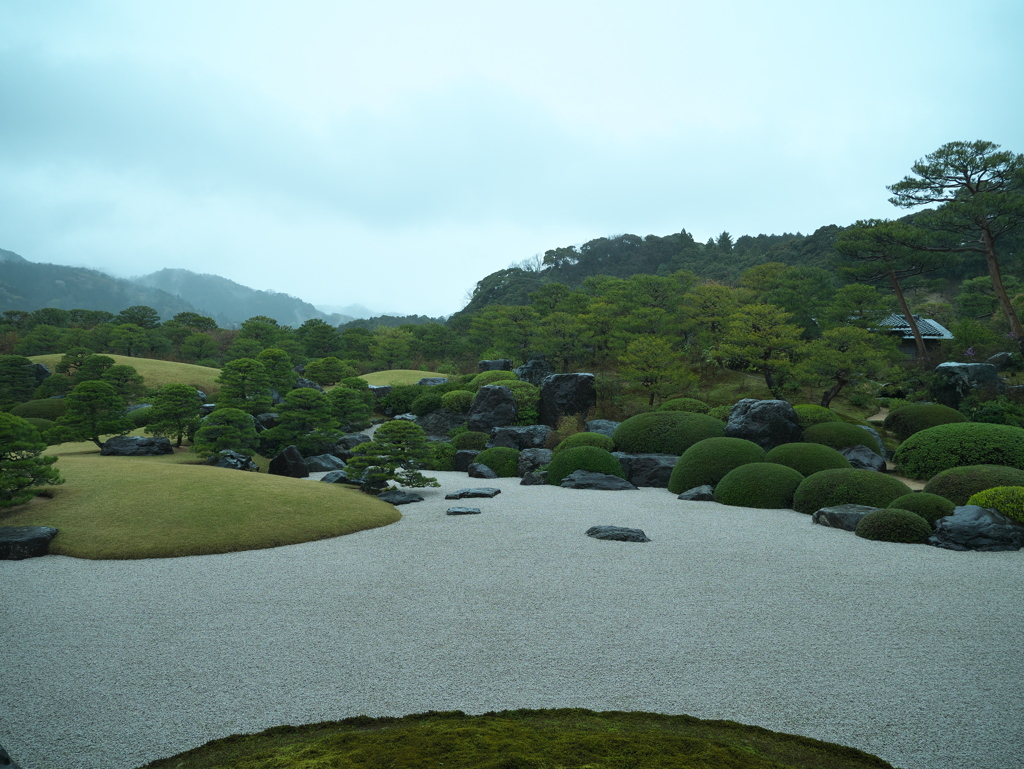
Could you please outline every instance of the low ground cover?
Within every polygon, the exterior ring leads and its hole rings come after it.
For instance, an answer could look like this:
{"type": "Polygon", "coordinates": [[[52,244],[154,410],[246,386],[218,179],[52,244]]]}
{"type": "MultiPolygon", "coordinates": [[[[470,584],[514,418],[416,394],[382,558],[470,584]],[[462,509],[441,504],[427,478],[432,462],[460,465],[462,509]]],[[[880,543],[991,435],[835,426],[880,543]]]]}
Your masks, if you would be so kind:
{"type": "Polygon", "coordinates": [[[448,375],[441,373],[416,370],[400,369],[394,369],[365,374],[360,377],[372,386],[393,386],[417,384],[423,378],[443,377],[447,379],[448,375]]]}
{"type": "MultiPolygon", "coordinates": [[[[221,388],[215,381],[220,374],[220,369],[178,362],[114,355],[107,356],[113,358],[116,365],[128,365],[134,367],[143,378],[145,386],[156,389],[170,383],[182,383],[192,385],[209,395],[221,388]]],[[[30,358],[34,363],[42,363],[52,371],[63,356],[62,354],[35,355],[30,358]]]]}

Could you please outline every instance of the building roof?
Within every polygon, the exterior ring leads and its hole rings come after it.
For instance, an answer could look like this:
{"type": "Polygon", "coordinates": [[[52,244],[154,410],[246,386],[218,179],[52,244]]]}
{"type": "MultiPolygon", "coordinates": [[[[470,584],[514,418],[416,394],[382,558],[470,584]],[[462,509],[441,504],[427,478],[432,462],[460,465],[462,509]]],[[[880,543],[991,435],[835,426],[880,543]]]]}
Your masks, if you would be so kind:
{"type": "MultiPolygon", "coordinates": [[[[951,332],[935,320],[922,318],[920,316],[914,315],[919,331],[923,339],[942,340],[951,340],[955,337],[951,332]]],[[[907,319],[903,314],[893,313],[881,321],[879,325],[890,328],[893,332],[899,333],[906,339],[913,339],[907,319]]]]}

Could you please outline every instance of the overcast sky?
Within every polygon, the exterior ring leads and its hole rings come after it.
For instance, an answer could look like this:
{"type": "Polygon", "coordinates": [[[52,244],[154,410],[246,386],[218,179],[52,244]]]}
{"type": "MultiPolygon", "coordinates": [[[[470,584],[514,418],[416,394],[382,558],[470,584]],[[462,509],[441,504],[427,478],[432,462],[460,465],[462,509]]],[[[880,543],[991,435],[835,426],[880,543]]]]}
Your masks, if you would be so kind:
{"type": "Polygon", "coordinates": [[[448,1],[290,2],[0,0],[0,245],[33,261],[92,267],[123,277],[173,267],[218,274],[254,288],[284,291],[321,306],[360,303],[376,311],[445,316],[461,308],[476,282],[489,273],[554,248],[621,233],[665,235],[685,229],[702,241],[727,229],[733,236],[801,231],[873,217],[895,217],[885,186],[901,179],[914,161],[949,141],[985,139],[1024,153],[1022,0],[861,0],[855,3],[771,0],[448,1]]]}

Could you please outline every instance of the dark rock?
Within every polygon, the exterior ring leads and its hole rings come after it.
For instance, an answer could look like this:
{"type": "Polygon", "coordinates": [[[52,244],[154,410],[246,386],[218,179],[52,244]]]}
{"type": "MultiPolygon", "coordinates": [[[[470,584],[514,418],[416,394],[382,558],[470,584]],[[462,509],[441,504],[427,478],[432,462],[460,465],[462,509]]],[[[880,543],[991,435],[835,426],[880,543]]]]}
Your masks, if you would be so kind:
{"type": "Polygon", "coordinates": [[[598,433],[613,438],[614,430],[622,423],[610,420],[597,419],[586,422],[586,430],[590,432],[598,433]]]}
{"type": "Polygon", "coordinates": [[[471,463],[467,469],[468,477],[484,479],[494,479],[498,477],[494,470],[485,465],[477,463],[471,463]]]}
{"type": "Polygon", "coordinates": [[[530,486],[531,485],[547,485],[547,470],[542,471],[533,471],[525,473],[522,477],[520,485],[530,486]]]}
{"type": "Polygon", "coordinates": [[[517,418],[518,411],[513,394],[508,388],[497,385],[485,385],[478,390],[468,414],[467,423],[470,431],[489,432],[492,428],[511,425],[517,418]]]}
{"type": "Polygon", "coordinates": [[[209,416],[216,408],[216,403],[204,403],[200,405],[200,416],[203,417],[209,416]]]}
{"type": "Polygon", "coordinates": [[[475,458],[481,451],[465,449],[456,451],[454,462],[454,470],[458,472],[468,472],[469,468],[474,462],[475,458]]]}
{"type": "Polygon", "coordinates": [[[336,456],[329,454],[322,454],[311,457],[308,457],[304,460],[309,473],[328,472],[339,470],[344,470],[346,466],[345,462],[336,456]]]}
{"type": "Polygon", "coordinates": [[[999,394],[1006,393],[1006,383],[998,374],[995,365],[987,363],[968,363],[946,362],[938,365],[935,369],[936,381],[932,386],[932,397],[938,403],[954,408],[958,408],[962,400],[974,390],[989,390],[999,394]]]}
{"type": "Polygon", "coordinates": [[[282,451],[270,461],[269,474],[298,478],[308,477],[309,473],[305,461],[295,445],[291,445],[282,451]]]}
{"type": "Polygon", "coordinates": [[[781,400],[768,400],[742,399],[732,407],[725,430],[725,436],[749,440],[768,450],[785,443],[799,442],[802,432],[796,412],[788,402],[781,400]]]}
{"type": "Polygon", "coordinates": [[[35,379],[38,387],[46,378],[48,378],[53,375],[48,367],[41,363],[34,363],[32,366],[31,372],[35,379]]]}
{"type": "Polygon", "coordinates": [[[871,436],[872,440],[866,442],[865,445],[873,444],[875,450],[883,460],[887,458],[887,452],[883,441],[877,430],[872,427],[864,425],[857,425],[858,427],[866,432],[871,436]]]}
{"type": "Polygon", "coordinates": [[[418,419],[417,415],[408,411],[407,413],[396,415],[393,416],[393,419],[414,422],[418,419]]]}
{"type": "Polygon", "coordinates": [[[254,418],[256,422],[257,429],[261,431],[274,428],[279,425],[279,414],[275,412],[269,412],[257,415],[254,418]]]}
{"type": "Polygon", "coordinates": [[[198,399],[204,404],[207,400],[207,394],[203,391],[197,389],[196,392],[198,399]]]}
{"type": "Polygon", "coordinates": [[[481,514],[481,508],[461,507],[451,507],[446,512],[447,515],[468,515],[481,514]]]}
{"type": "Polygon", "coordinates": [[[452,429],[466,424],[466,415],[440,408],[415,419],[416,424],[423,428],[427,436],[446,436],[452,429]]]}
{"type": "Polygon", "coordinates": [[[436,386],[444,384],[448,382],[448,378],[442,377],[423,377],[416,384],[423,386],[436,386]]]}
{"type": "Polygon", "coordinates": [[[586,415],[589,410],[596,405],[595,376],[589,373],[574,373],[570,374],[554,374],[547,377],[541,383],[540,422],[555,428],[559,418],[563,416],[586,415]]]}
{"type": "Polygon", "coordinates": [[[0,744],[0,767],[7,769],[22,769],[19,765],[15,763],[6,750],[0,744]]]}
{"type": "Polygon", "coordinates": [[[1009,352],[1000,352],[993,355],[984,362],[987,364],[995,366],[997,372],[1004,370],[1013,364],[1014,358],[1014,354],[1009,352]]]}
{"type": "Polygon", "coordinates": [[[613,452],[613,456],[617,458],[622,466],[627,479],[636,486],[667,488],[672,471],[679,459],[678,455],[652,453],[642,454],[629,454],[621,452],[613,452]]]}
{"type": "Polygon", "coordinates": [[[514,372],[519,379],[539,387],[547,376],[554,374],[554,370],[546,360],[542,358],[532,358],[525,364],[514,369],[514,372]]]}
{"type": "Polygon", "coordinates": [[[354,455],[352,449],[361,444],[371,442],[372,438],[368,435],[364,433],[354,433],[344,435],[335,443],[334,448],[330,453],[347,463],[354,455]]]}
{"type": "Polygon", "coordinates": [[[490,487],[480,487],[476,488],[466,488],[455,491],[446,495],[445,499],[451,499],[455,500],[469,498],[492,498],[501,493],[501,489],[490,487]]]}
{"type": "Polygon", "coordinates": [[[508,359],[496,359],[494,360],[482,360],[478,362],[479,371],[482,372],[495,370],[512,371],[512,361],[508,359]]]}
{"type": "Polygon", "coordinates": [[[47,555],[49,544],[59,531],[55,528],[46,526],[0,526],[0,560],[20,560],[47,555]]]}
{"type": "Polygon", "coordinates": [[[867,446],[861,445],[840,449],[840,453],[850,461],[851,465],[854,469],[863,469],[881,472],[885,470],[885,460],[867,446]]]}
{"type": "Polygon", "coordinates": [[[1024,526],[993,510],[971,505],[954,507],[953,514],[936,520],[934,532],[926,543],[939,547],[954,550],[1002,551],[1019,550],[1024,546],[1024,526]]]}
{"type": "Polygon", "coordinates": [[[270,392],[271,401],[271,405],[274,406],[282,405],[284,402],[284,396],[280,392],[275,389],[271,388],[269,392],[270,392]]]}
{"type": "Polygon", "coordinates": [[[714,501],[713,486],[705,484],[685,491],[678,495],[677,499],[685,501],[714,501]]]}
{"type": "Polygon", "coordinates": [[[637,490],[637,487],[626,480],[617,476],[583,470],[577,470],[562,479],[561,486],[565,488],[599,490],[637,490]]]}
{"type": "Polygon", "coordinates": [[[100,453],[104,456],[158,456],[174,453],[168,438],[164,437],[119,436],[110,438],[104,443],[100,453]]]}
{"type": "Polygon", "coordinates": [[[392,489],[377,495],[377,498],[396,506],[423,501],[424,497],[417,493],[411,492],[407,492],[397,489],[392,489]]]}
{"type": "Polygon", "coordinates": [[[517,476],[522,477],[533,472],[542,465],[549,464],[553,456],[552,450],[543,448],[528,448],[521,451],[519,456],[517,468],[517,476]]]}
{"type": "Polygon", "coordinates": [[[292,389],[314,389],[322,393],[326,393],[326,390],[319,384],[309,379],[303,378],[299,378],[292,389]]]}
{"type": "Polygon", "coordinates": [[[548,438],[553,431],[551,427],[543,425],[496,427],[492,431],[487,447],[507,447],[522,451],[526,449],[539,449],[544,447],[548,438]]]}
{"type": "Polygon", "coordinates": [[[358,486],[360,485],[360,479],[356,478],[351,478],[346,470],[338,470],[330,472],[321,479],[321,482],[330,483],[339,483],[347,485],[358,486]]]}
{"type": "Polygon", "coordinates": [[[867,514],[880,509],[876,507],[856,504],[841,504],[820,509],[813,513],[811,517],[813,523],[829,527],[853,531],[859,523],[867,514]]]}
{"type": "Polygon", "coordinates": [[[152,404],[148,403],[141,403],[139,404],[134,404],[127,407],[125,411],[129,413],[143,409],[152,407],[152,404]]]}
{"type": "Polygon", "coordinates": [[[608,525],[601,525],[592,527],[586,531],[586,535],[598,539],[631,542],[647,542],[651,541],[646,535],[643,530],[609,525],[608,525]]]}
{"type": "Polygon", "coordinates": [[[258,467],[254,461],[249,457],[240,453],[229,449],[225,449],[210,457],[206,462],[206,464],[221,468],[255,472],[258,472],[258,467]]]}
{"type": "Polygon", "coordinates": [[[392,392],[393,388],[391,385],[377,386],[370,385],[368,388],[378,401],[392,392]]]}

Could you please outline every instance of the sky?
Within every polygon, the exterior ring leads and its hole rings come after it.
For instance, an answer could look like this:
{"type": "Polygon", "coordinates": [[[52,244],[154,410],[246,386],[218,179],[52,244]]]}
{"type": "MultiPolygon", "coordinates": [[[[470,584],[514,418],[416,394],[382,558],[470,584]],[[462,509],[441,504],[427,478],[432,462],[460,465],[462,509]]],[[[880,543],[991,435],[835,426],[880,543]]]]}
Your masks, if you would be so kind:
{"type": "Polygon", "coordinates": [[[685,229],[701,242],[719,234],[810,233],[820,226],[899,216],[885,187],[908,175],[912,163],[950,141],[984,139],[1024,153],[1023,47],[1024,4],[1017,0],[861,0],[855,3],[794,0],[602,0],[499,3],[475,0],[196,1],[0,0],[0,246],[33,261],[91,267],[123,278],[172,267],[217,274],[253,288],[286,292],[323,308],[360,304],[380,313],[446,316],[462,308],[479,279],[552,249],[625,233],[665,236],[685,229]]]}

